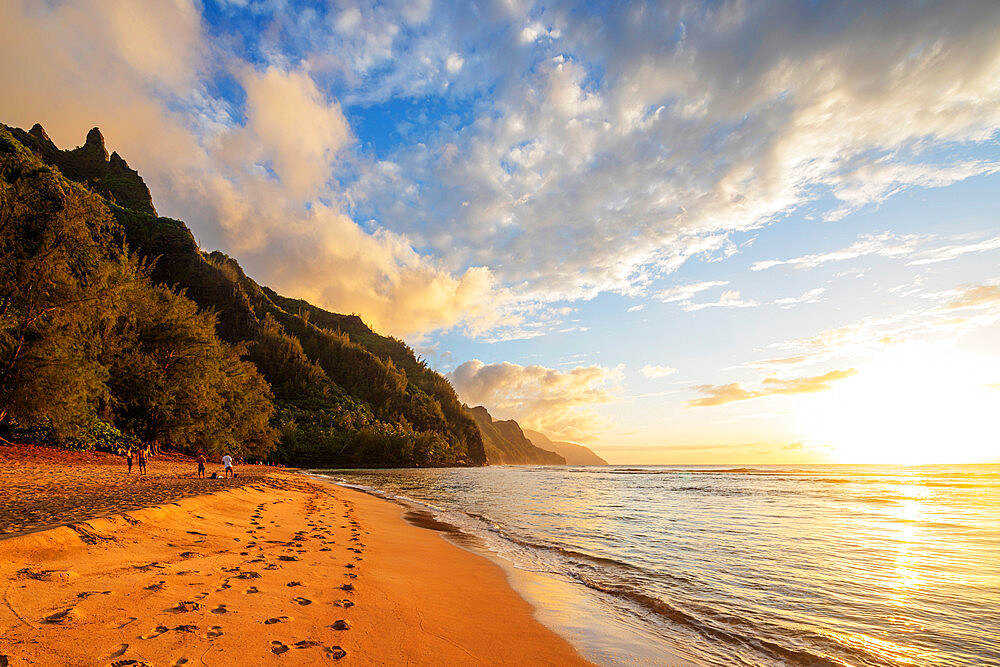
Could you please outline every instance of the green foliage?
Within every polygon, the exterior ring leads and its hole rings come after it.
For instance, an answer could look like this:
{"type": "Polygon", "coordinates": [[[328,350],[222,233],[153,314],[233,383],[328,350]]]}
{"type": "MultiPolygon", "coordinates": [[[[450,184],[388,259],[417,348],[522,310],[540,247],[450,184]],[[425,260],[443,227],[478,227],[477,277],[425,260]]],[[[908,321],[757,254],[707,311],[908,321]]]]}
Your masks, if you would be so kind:
{"type": "Polygon", "coordinates": [[[92,129],[83,148],[59,152],[38,125],[29,132],[12,130],[19,143],[0,125],[0,155],[7,151],[0,210],[24,211],[15,226],[0,232],[0,242],[16,252],[1,285],[22,290],[11,316],[0,322],[0,362],[14,358],[11,383],[0,378],[0,431],[11,417],[28,422],[47,419],[57,440],[78,439],[96,418],[146,442],[217,452],[226,449],[255,459],[267,455],[284,463],[319,466],[473,465],[486,463],[481,434],[446,380],[426,366],[403,342],[375,334],[355,315],[338,315],[277,294],[249,279],[234,260],[219,252],[203,253],[183,222],[157,217],[142,180],[115,154],[108,158],[100,133],[92,129]],[[26,308],[37,315],[42,292],[53,306],[38,317],[25,319],[26,308]],[[39,269],[50,272],[39,290],[27,278],[39,269]],[[50,245],[37,245],[37,228],[53,230],[50,245]],[[137,254],[132,258],[122,250],[125,242],[137,254]],[[72,183],[39,159],[81,184],[72,183]]]}
{"type": "Polygon", "coordinates": [[[44,166],[0,125],[0,430],[9,435],[81,449],[112,449],[139,441],[214,452],[227,448],[237,455],[267,455],[278,435],[269,423],[273,410],[270,388],[252,363],[242,359],[246,347],[226,344],[215,334],[215,316],[182,295],[149,282],[148,271],[126,253],[121,243],[124,233],[102,198],[63,178],[57,170],[44,166]]]}

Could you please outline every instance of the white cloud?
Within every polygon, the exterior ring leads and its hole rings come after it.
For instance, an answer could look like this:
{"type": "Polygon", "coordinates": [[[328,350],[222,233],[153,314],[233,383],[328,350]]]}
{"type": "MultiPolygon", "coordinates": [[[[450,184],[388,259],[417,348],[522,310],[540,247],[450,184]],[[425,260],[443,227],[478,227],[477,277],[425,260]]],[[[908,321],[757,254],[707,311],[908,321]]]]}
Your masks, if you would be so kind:
{"type": "MultiPolygon", "coordinates": [[[[396,230],[417,231],[453,265],[472,263],[495,267],[497,280],[537,299],[587,299],[602,291],[637,292],[684,263],[706,239],[726,239],[728,232],[759,228],[829,191],[852,209],[910,187],[937,187],[998,169],[995,163],[971,160],[927,166],[923,150],[940,143],[988,142],[1000,125],[1000,19],[986,5],[966,5],[961,13],[939,3],[874,12],[859,7],[840,9],[837,29],[830,28],[824,9],[810,13],[779,4],[753,3],[717,11],[692,4],[661,13],[624,5],[589,23],[584,12],[551,8],[516,26],[517,36],[534,50],[506,49],[504,61],[478,60],[491,96],[477,108],[475,122],[445,131],[431,143],[455,145],[462,159],[445,163],[432,159],[435,146],[400,147],[390,158],[402,167],[403,179],[423,184],[419,197],[403,202],[378,174],[363,173],[350,192],[359,209],[396,230]],[[540,39],[539,24],[563,29],[558,43],[540,39]]],[[[735,248],[721,244],[712,253],[731,253],[735,248]]]]}
{"type": "Polygon", "coordinates": [[[908,265],[924,265],[954,260],[966,254],[985,252],[1000,249],[1000,236],[978,241],[967,241],[927,248],[929,244],[942,241],[938,237],[923,235],[900,235],[884,232],[877,234],[864,234],[854,243],[846,248],[830,252],[811,254],[785,260],[762,260],[751,264],[751,271],[760,271],[783,265],[801,269],[812,269],[827,263],[844,261],[869,256],[877,256],[889,258],[912,258],[908,265]]]}
{"type": "MultiPolygon", "coordinates": [[[[840,201],[817,215],[838,216],[911,187],[938,187],[999,169],[994,160],[928,158],[940,145],[963,150],[993,141],[1000,130],[1000,15],[990,3],[895,5],[829,5],[807,12],[797,3],[678,4],[666,12],[644,3],[613,4],[597,21],[586,7],[526,2],[465,3],[385,2],[291,11],[264,3],[253,8],[260,33],[208,41],[197,4],[188,0],[140,5],[82,0],[60,3],[0,2],[0,57],[21,65],[0,70],[0,110],[6,122],[27,126],[40,120],[61,145],[72,145],[94,124],[149,181],[162,212],[188,220],[205,245],[235,251],[255,276],[281,290],[319,296],[328,308],[357,311],[397,334],[458,325],[497,337],[533,334],[525,320],[547,302],[592,298],[606,290],[640,296],[691,258],[722,259],[738,251],[735,233],[774,224],[807,202],[826,207],[826,193],[840,201]],[[389,100],[415,108],[406,141],[376,154],[355,143],[346,119],[389,100]],[[246,101],[214,92],[218,77],[234,79],[245,88],[246,101]],[[352,272],[343,262],[361,257],[365,272],[352,272]],[[429,298],[426,313],[409,295],[429,298]],[[473,309],[466,318],[453,304],[473,309]]],[[[864,256],[907,250],[908,238],[871,238],[846,253],[864,256]]],[[[822,252],[802,258],[760,262],[754,269],[844,260],[822,252]]],[[[731,289],[719,301],[689,307],[746,307],[753,304],[731,289]]],[[[910,258],[930,262],[990,249],[983,247],[910,258]]],[[[658,298],[684,304],[692,299],[666,289],[658,298]]]]}
{"type": "Polygon", "coordinates": [[[450,53],[445,61],[445,66],[448,72],[454,74],[458,72],[463,68],[464,60],[458,53],[450,53]]]}
{"type": "Polygon", "coordinates": [[[677,369],[672,367],[651,365],[646,365],[641,370],[643,375],[648,378],[660,378],[669,376],[673,374],[677,373],[677,369]]]}
{"type": "Polygon", "coordinates": [[[812,254],[785,260],[766,260],[755,262],[751,267],[751,271],[759,271],[783,265],[804,269],[811,269],[826,263],[843,261],[865,256],[899,257],[911,255],[922,238],[914,235],[899,236],[886,232],[877,234],[862,234],[857,241],[847,248],[831,252],[812,254]]]}
{"type": "Polygon", "coordinates": [[[911,265],[919,265],[930,264],[954,260],[966,254],[984,252],[1000,249],[1000,237],[995,237],[980,242],[950,245],[933,249],[926,252],[923,257],[914,260],[908,263],[911,265]]]}
{"type": "Polygon", "coordinates": [[[825,288],[814,288],[807,291],[798,297],[785,297],[776,299],[773,303],[784,308],[788,308],[797,305],[809,303],[815,303],[821,300],[822,295],[826,292],[825,288]]]}
{"type": "Polygon", "coordinates": [[[728,281],[704,281],[700,282],[672,287],[662,291],[655,295],[656,298],[666,303],[677,302],[684,302],[688,301],[700,292],[710,289],[727,285],[728,281]]]}
{"type": "Polygon", "coordinates": [[[681,308],[686,311],[697,311],[709,308],[746,308],[758,306],[759,304],[752,300],[744,300],[738,290],[727,290],[723,292],[718,300],[714,302],[695,303],[687,301],[681,303],[681,308]]]}

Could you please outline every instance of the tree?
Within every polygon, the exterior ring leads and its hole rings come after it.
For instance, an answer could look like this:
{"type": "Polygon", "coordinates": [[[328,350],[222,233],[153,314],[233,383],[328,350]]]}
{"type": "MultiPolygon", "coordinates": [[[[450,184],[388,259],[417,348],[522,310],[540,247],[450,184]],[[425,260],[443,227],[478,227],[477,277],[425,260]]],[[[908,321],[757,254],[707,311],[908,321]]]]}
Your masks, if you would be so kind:
{"type": "Polygon", "coordinates": [[[84,334],[108,292],[115,288],[112,268],[103,253],[110,245],[112,221],[100,198],[65,180],[53,169],[35,164],[31,155],[4,132],[0,134],[0,426],[11,419],[34,421],[44,418],[63,434],[72,434],[89,421],[90,404],[102,392],[103,370],[90,354],[89,341],[84,334]]]}

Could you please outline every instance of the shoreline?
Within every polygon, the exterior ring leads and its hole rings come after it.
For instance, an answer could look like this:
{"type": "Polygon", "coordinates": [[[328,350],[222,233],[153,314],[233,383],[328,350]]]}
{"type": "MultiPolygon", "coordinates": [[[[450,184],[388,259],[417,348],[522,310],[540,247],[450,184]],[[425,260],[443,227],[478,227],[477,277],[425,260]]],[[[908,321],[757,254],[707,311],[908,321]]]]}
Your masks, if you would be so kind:
{"type": "MultiPolygon", "coordinates": [[[[8,665],[52,664],[141,665],[310,664],[333,662],[360,664],[588,664],[570,644],[536,620],[534,608],[511,588],[503,570],[491,561],[404,520],[404,508],[380,498],[307,475],[268,468],[260,474],[238,478],[239,484],[142,508],[81,519],[0,539],[0,576],[6,583],[0,614],[0,654],[8,665]]],[[[85,463],[35,462],[31,466],[91,484],[85,463]]],[[[8,457],[6,475],[18,474],[8,457]]]]}
{"type": "MultiPolygon", "coordinates": [[[[602,665],[660,664],[681,667],[699,667],[703,664],[685,652],[683,647],[671,644],[665,637],[657,635],[649,629],[624,622],[620,614],[612,609],[607,598],[599,591],[546,569],[530,565],[513,558],[496,544],[497,531],[471,526],[452,510],[442,508],[430,502],[362,483],[344,480],[316,469],[303,471],[307,476],[330,482],[400,507],[405,521],[426,530],[436,531],[446,541],[476,556],[489,560],[504,571],[508,585],[534,608],[534,618],[571,643],[585,660],[602,665]]],[[[342,473],[341,469],[327,472],[342,473]]]]}

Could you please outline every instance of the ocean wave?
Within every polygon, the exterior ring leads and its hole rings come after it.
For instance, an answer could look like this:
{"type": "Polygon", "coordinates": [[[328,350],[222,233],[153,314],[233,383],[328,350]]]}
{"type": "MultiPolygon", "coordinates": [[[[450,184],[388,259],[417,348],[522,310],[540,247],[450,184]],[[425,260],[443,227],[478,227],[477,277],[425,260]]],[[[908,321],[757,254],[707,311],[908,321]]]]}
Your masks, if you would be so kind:
{"type": "Polygon", "coordinates": [[[731,624],[738,619],[727,615],[717,614],[719,618],[714,620],[686,611],[659,598],[626,586],[602,583],[578,573],[576,580],[588,588],[624,601],[654,614],[660,619],[684,631],[692,633],[709,642],[713,649],[730,662],[739,662],[743,664],[757,664],[762,660],[772,663],[776,661],[797,665],[816,665],[841,667],[844,663],[816,652],[782,645],[774,641],[763,638],[760,629],[744,622],[746,632],[742,632],[731,624]]]}

